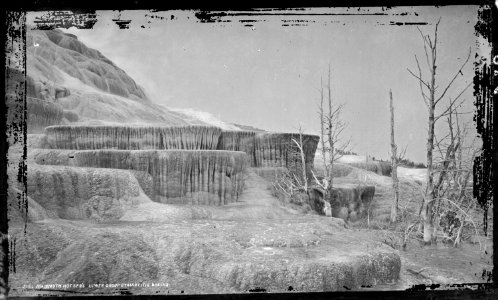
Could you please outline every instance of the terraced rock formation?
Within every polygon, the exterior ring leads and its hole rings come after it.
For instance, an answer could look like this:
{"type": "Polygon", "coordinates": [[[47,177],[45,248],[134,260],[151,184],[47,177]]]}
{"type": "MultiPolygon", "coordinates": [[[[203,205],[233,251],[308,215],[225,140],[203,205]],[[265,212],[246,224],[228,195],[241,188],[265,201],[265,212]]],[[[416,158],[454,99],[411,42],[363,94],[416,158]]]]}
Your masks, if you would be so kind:
{"type": "MultiPolygon", "coordinates": [[[[270,292],[299,291],[328,291],[357,289],[362,285],[389,284],[398,279],[401,261],[395,250],[381,243],[357,237],[341,219],[303,213],[283,204],[270,192],[268,180],[263,178],[289,169],[294,172],[302,167],[292,140],[299,139],[299,134],[262,132],[245,126],[243,132],[218,120],[216,126],[181,112],[167,109],[151,101],[141,87],[122,70],[96,50],[89,49],[74,36],[60,31],[27,31],[27,69],[28,109],[28,133],[28,146],[27,175],[28,211],[16,201],[25,191],[23,186],[9,185],[9,234],[16,244],[16,271],[10,274],[11,296],[39,295],[44,290],[23,290],[22,285],[81,283],[85,286],[50,292],[65,295],[77,293],[110,294],[128,292],[136,294],[173,293],[208,293],[243,292],[260,287],[270,292]],[[116,284],[141,282],[167,285],[144,287],[111,287],[116,284]],[[25,212],[28,216],[26,234],[24,230],[25,212]]],[[[307,172],[311,171],[318,140],[317,136],[303,135],[307,172]]],[[[10,170],[9,178],[16,178],[21,165],[10,170]]],[[[23,151],[12,146],[11,151],[23,151]]]]}
{"type": "Polygon", "coordinates": [[[198,204],[221,205],[231,202],[236,201],[244,186],[244,173],[246,166],[246,156],[244,152],[205,150],[39,150],[32,153],[35,162],[41,165],[63,165],[67,166],[131,170],[136,171],[135,176],[141,184],[142,188],[151,199],[157,202],[183,204],[198,204]]]}
{"type": "MultiPolygon", "coordinates": [[[[143,190],[152,190],[146,194],[153,200],[166,203],[225,204],[236,200],[243,187],[243,174],[246,166],[261,167],[286,167],[300,175],[301,161],[295,154],[292,139],[298,137],[294,134],[223,131],[219,128],[200,126],[168,127],[145,126],[51,126],[46,128],[41,147],[52,151],[33,150],[31,155],[38,164],[133,170],[146,173],[152,177],[152,187],[142,186],[143,190]],[[79,151],[65,151],[59,149],[74,149],[79,151]]],[[[318,140],[316,136],[304,135],[303,141],[308,172],[310,173],[318,140]]]]}

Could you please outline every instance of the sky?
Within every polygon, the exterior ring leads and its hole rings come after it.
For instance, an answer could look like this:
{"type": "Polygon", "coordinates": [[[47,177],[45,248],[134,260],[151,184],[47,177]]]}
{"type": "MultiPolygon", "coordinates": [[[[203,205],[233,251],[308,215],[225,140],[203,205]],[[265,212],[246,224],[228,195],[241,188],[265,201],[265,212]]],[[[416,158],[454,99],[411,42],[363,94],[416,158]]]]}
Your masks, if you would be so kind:
{"type": "MultiPolygon", "coordinates": [[[[152,100],[169,107],[186,108],[209,112],[226,122],[248,125],[275,132],[295,132],[301,125],[306,133],[319,134],[320,126],[317,111],[320,99],[320,80],[325,79],[330,65],[333,102],[344,103],[343,120],[349,124],[343,138],[352,138],[352,152],[387,159],[390,148],[389,90],[392,89],[395,109],[395,131],[398,148],[408,147],[405,156],[417,162],[425,162],[428,112],[420,94],[418,82],[406,69],[418,72],[414,54],[418,57],[424,72],[428,75],[422,39],[415,25],[387,25],[391,22],[428,22],[417,27],[424,33],[433,36],[435,23],[441,18],[438,33],[438,63],[436,83],[441,87],[445,86],[458,70],[471,49],[472,58],[447,94],[454,98],[474,77],[474,55],[489,56],[489,46],[476,37],[474,27],[477,21],[477,6],[447,6],[442,7],[411,7],[355,9],[337,8],[312,8],[299,11],[285,11],[293,15],[276,14],[267,11],[268,15],[251,16],[241,15],[221,18],[225,22],[203,23],[195,16],[195,11],[97,11],[97,22],[91,30],[81,30],[73,27],[64,31],[74,34],[85,44],[100,51],[141,85],[152,100]],[[130,19],[129,29],[120,29],[111,19],[130,19]],[[383,13],[388,15],[344,15],[344,14],[383,13]],[[284,24],[306,24],[306,26],[281,26],[284,24]],[[251,19],[258,22],[243,22],[251,19]]],[[[471,88],[461,96],[467,100],[461,111],[469,112],[466,117],[471,123],[474,99],[471,88]]]]}

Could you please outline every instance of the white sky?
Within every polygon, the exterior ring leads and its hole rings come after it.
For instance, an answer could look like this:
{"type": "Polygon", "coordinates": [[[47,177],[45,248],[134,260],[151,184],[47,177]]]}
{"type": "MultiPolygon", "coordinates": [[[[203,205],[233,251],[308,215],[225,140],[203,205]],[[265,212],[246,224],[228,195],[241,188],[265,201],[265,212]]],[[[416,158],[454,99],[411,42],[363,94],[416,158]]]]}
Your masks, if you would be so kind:
{"type": "MultiPolygon", "coordinates": [[[[192,11],[151,12],[147,11],[97,11],[98,20],[92,30],[79,30],[72,28],[66,31],[75,34],[85,44],[100,51],[144,87],[151,100],[171,107],[188,108],[209,112],[225,121],[254,126],[267,130],[288,132],[293,131],[301,124],[306,132],[318,134],[320,128],[316,112],[319,101],[320,76],[326,77],[329,62],[332,70],[333,100],[346,103],[344,118],[349,124],[346,135],[351,136],[354,152],[386,159],[390,148],[389,115],[389,88],[393,90],[395,106],[396,136],[399,149],[408,145],[406,157],[419,162],[425,161],[427,111],[420,95],[418,82],[408,73],[407,68],[417,72],[414,53],[427,71],[422,41],[416,25],[388,26],[389,22],[429,22],[419,27],[425,34],[433,34],[435,24],[440,16],[437,80],[441,90],[456,72],[471,47],[472,59],[447,95],[454,98],[474,76],[473,64],[475,53],[489,57],[489,47],[476,39],[474,27],[477,21],[477,6],[448,6],[444,7],[399,7],[384,11],[380,8],[360,9],[308,9],[312,13],[387,13],[387,16],[343,16],[337,15],[315,16],[242,16],[231,18],[232,22],[200,23],[192,11]],[[111,19],[118,17],[132,20],[129,29],[121,30],[111,19]],[[282,26],[283,20],[307,20],[308,26],[282,26]],[[238,20],[262,20],[249,27],[238,20]],[[160,20],[150,15],[165,17],[160,20]]],[[[472,86],[464,95],[467,101],[462,111],[473,111],[472,86]]],[[[472,121],[473,114],[468,114],[467,119],[472,121]]],[[[33,18],[34,12],[27,17],[33,18]]]]}

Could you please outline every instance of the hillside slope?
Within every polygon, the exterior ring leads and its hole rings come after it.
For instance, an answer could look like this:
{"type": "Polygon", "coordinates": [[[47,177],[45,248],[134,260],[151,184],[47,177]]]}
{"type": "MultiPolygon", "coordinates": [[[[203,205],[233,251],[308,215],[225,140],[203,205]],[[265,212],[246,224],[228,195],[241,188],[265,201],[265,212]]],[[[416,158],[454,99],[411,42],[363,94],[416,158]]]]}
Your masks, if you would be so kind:
{"type": "Polygon", "coordinates": [[[44,120],[42,124],[32,126],[31,132],[37,132],[42,131],[44,126],[73,123],[99,125],[121,123],[140,123],[170,125],[212,125],[231,130],[240,130],[237,126],[226,123],[206,113],[202,113],[189,110],[172,110],[156,103],[149,98],[144,90],[126,73],[98,51],[87,47],[73,35],[65,33],[60,30],[34,30],[28,29],[26,46],[27,60],[27,90],[29,114],[32,119],[36,119],[37,115],[42,114],[41,110],[54,109],[64,112],[64,118],[60,119],[60,113],[55,120],[44,120]]]}

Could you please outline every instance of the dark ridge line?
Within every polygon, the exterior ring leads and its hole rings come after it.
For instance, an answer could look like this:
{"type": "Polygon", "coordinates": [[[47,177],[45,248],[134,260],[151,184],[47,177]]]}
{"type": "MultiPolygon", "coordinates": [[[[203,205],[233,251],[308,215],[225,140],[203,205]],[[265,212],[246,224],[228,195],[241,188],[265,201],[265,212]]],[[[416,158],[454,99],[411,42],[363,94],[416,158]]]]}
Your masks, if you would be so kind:
{"type": "Polygon", "coordinates": [[[388,24],[391,25],[401,26],[406,25],[428,25],[428,22],[396,22],[392,21],[388,24]]]}

